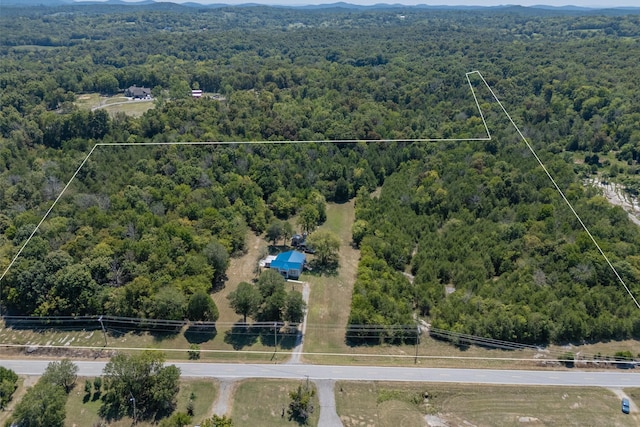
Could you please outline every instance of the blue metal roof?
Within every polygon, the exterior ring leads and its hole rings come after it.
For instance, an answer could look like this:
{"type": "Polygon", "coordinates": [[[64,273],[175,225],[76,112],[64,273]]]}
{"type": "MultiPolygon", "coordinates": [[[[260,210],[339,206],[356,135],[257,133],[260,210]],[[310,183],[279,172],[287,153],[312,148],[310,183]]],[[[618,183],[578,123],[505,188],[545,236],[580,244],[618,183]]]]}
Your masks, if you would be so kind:
{"type": "Polygon", "coordinates": [[[288,251],[278,255],[275,260],[271,262],[270,267],[276,269],[285,270],[291,270],[293,269],[301,271],[306,259],[305,254],[297,251],[288,251]]]}

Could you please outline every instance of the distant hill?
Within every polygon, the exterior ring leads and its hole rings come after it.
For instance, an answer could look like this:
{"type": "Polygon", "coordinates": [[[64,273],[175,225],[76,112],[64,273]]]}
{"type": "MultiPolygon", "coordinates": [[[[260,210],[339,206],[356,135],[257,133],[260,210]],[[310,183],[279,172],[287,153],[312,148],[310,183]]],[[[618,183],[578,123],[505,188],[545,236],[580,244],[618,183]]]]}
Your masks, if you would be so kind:
{"type": "MultiPolygon", "coordinates": [[[[482,10],[519,8],[529,10],[533,9],[564,13],[586,13],[604,10],[623,11],[629,13],[640,13],[640,7],[600,8],[591,8],[567,5],[559,7],[544,4],[528,7],[514,5],[488,6],[458,6],[421,4],[417,5],[406,5],[398,3],[379,3],[371,5],[359,5],[346,2],[336,2],[324,4],[314,4],[299,6],[294,6],[283,4],[275,4],[274,7],[281,7],[294,9],[311,10],[338,9],[367,10],[375,10],[399,8],[431,9],[436,10],[482,10]]],[[[170,1],[158,0],[160,1],[150,0],[131,1],[115,0],[98,1],[74,0],[0,0],[1,6],[54,6],[77,5],[103,5],[146,6],[158,3],[171,3],[170,1]]],[[[230,5],[222,2],[213,4],[203,4],[196,1],[178,4],[185,7],[209,8],[234,7],[268,6],[269,5],[248,2],[243,4],[230,5]]]]}

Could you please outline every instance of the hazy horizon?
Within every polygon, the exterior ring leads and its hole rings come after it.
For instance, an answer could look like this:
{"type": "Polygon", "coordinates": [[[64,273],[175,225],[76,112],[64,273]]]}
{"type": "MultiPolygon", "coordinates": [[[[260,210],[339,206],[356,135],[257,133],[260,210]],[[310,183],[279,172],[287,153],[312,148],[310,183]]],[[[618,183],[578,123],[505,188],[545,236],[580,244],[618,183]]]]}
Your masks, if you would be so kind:
{"type": "MultiPolygon", "coordinates": [[[[154,0],[175,3],[225,4],[233,5],[238,4],[255,3],[269,5],[288,5],[295,6],[329,4],[336,3],[340,1],[356,5],[393,4],[401,4],[409,6],[416,5],[443,6],[492,6],[509,5],[532,6],[552,6],[556,7],[571,6],[594,8],[633,7],[640,7],[637,0],[509,0],[438,0],[434,1],[416,0],[298,0],[154,0]]],[[[76,1],[94,1],[98,2],[107,0],[73,0],[76,1]]],[[[137,2],[141,0],[122,0],[126,2],[137,2]]]]}

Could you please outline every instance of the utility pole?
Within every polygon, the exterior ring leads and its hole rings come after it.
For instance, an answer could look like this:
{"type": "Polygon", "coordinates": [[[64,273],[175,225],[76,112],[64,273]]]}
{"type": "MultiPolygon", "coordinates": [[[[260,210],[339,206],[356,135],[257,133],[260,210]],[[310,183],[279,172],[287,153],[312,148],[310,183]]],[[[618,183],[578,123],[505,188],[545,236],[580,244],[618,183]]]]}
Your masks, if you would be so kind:
{"type": "Polygon", "coordinates": [[[134,425],[137,424],[136,409],[136,403],[135,398],[132,393],[131,391],[130,393],[130,399],[129,399],[133,404],[133,423],[134,425]]]}
{"type": "Polygon", "coordinates": [[[105,328],[103,322],[103,317],[101,314],[98,319],[99,324],[100,323],[104,338],[105,344],[104,343],[105,348],[108,344],[107,341],[107,337],[105,328]]]}
{"type": "Polygon", "coordinates": [[[419,325],[415,328],[417,328],[416,332],[415,351],[415,355],[414,364],[417,364],[418,354],[418,349],[420,333],[420,329],[419,325]]]}
{"type": "Polygon", "coordinates": [[[277,353],[277,322],[274,322],[274,354],[277,353]]]}

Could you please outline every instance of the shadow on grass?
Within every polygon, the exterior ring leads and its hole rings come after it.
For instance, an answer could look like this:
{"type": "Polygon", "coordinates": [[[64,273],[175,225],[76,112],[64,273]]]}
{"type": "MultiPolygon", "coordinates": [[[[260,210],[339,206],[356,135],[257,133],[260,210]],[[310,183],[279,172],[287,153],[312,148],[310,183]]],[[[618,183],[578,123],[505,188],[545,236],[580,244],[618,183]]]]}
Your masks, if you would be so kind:
{"type": "Polygon", "coordinates": [[[159,329],[153,328],[148,330],[150,334],[153,338],[153,341],[158,343],[166,340],[170,340],[175,339],[180,332],[182,328],[175,328],[159,329]]]}
{"type": "Polygon", "coordinates": [[[274,347],[276,341],[278,348],[285,350],[291,350],[296,346],[298,339],[298,333],[297,329],[285,327],[280,323],[277,328],[277,332],[274,332],[273,326],[260,329],[260,343],[266,347],[274,347]]]}
{"type": "Polygon", "coordinates": [[[259,341],[262,346],[269,347],[273,347],[277,344],[278,348],[286,350],[294,349],[298,341],[298,333],[297,329],[286,327],[280,322],[269,322],[249,324],[242,322],[236,322],[231,329],[225,332],[224,342],[231,345],[236,351],[254,345],[259,341]]]}
{"type": "Polygon", "coordinates": [[[347,325],[347,329],[345,335],[345,343],[350,347],[372,347],[384,344],[391,345],[415,345],[420,341],[414,329],[396,329],[392,326],[364,325],[347,325]]]}
{"type": "Polygon", "coordinates": [[[338,263],[337,261],[326,264],[322,263],[315,259],[309,262],[309,267],[306,271],[306,273],[316,277],[323,276],[334,277],[338,275],[337,268],[338,270],[338,263]]]}
{"type": "Polygon", "coordinates": [[[231,329],[225,332],[224,342],[231,345],[236,350],[240,350],[245,347],[250,346],[256,343],[259,337],[259,331],[257,331],[249,324],[242,322],[235,322],[231,329]]]}
{"type": "Polygon", "coordinates": [[[204,325],[192,324],[185,330],[184,335],[185,339],[191,344],[201,344],[213,340],[217,335],[217,330],[215,326],[208,325],[204,325]]]}

